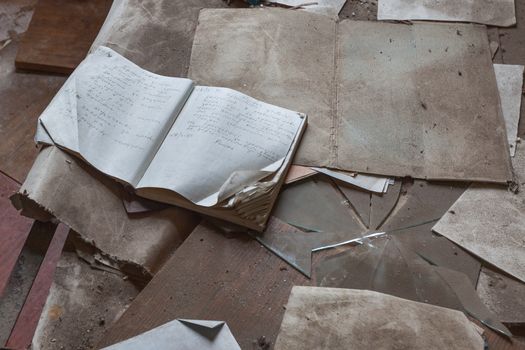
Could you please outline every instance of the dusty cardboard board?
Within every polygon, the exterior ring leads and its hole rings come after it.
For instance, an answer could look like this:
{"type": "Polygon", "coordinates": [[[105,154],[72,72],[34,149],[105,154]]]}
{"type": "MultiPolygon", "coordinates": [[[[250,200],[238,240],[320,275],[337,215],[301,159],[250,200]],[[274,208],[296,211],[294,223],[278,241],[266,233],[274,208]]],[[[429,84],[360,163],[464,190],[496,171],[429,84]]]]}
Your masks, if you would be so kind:
{"type": "Polygon", "coordinates": [[[477,286],[477,290],[478,294],[489,310],[496,314],[497,318],[510,327],[519,327],[523,330],[525,323],[525,291],[525,284],[495,271],[495,270],[483,267],[481,271],[477,286]]]}
{"type": "Polygon", "coordinates": [[[520,191],[516,194],[503,187],[473,184],[451,207],[447,213],[442,217],[432,229],[436,232],[446,237],[475,255],[501,269],[525,283],[525,149],[518,147],[513,161],[518,181],[521,187],[520,191]]]}
{"type": "Polygon", "coordinates": [[[485,27],[462,24],[434,24],[422,23],[411,25],[345,20],[337,23],[326,17],[304,12],[279,9],[207,10],[201,11],[193,45],[189,76],[200,84],[231,87],[270,103],[304,112],[309,115],[309,125],[295,160],[296,165],[319,166],[376,174],[447,180],[455,179],[506,182],[512,178],[505,129],[485,27]]]}
{"type": "Polygon", "coordinates": [[[418,303],[376,292],[346,289],[331,288],[299,287],[295,286],[292,290],[274,350],[309,349],[455,349],[475,349],[480,350],[484,348],[484,341],[470,321],[460,312],[426,304],[418,303]]]}
{"type": "Polygon", "coordinates": [[[502,110],[505,122],[511,157],[515,155],[518,133],[518,126],[520,118],[521,101],[523,92],[523,80],[524,66],[520,65],[494,64],[494,68],[499,92],[502,105],[502,110]]]}
{"type": "Polygon", "coordinates": [[[41,219],[48,215],[52,215],[78,233],[81,240],[96,247],[107,258],[117,263],[122,267],[126,266],[129,272],[142,274],[147,278],[156,272],[170,255],[182,242],[198,223],[197,215],[185,210],[173,207],[145,215],[128,215],[123,205],[121,193],[123,189],[115,181],[100,174],[82,162],[55,147],[48,147],[41,151],[19,192],[13,198],[13,202],[17,208],[22,209],[22,214],[41,219]]]}
{"type": "Polygon", "coordinates": [[[506,27],[516,24],[515,7],[514,0],[443,0],[439,1],[431,0],[379,0],[378,5],[378,12],[377,16],[378,20],[420,20],[441,21],[464,22],[471,22],[489,25],[506,27]]]}
{"type": "Polygon", "coordinates": [[[32,349],[37,350],[92,348],[101,338],[105,331],[124,311],[140,290],[128,280],[124,280],[121,276],[107,272],[93,269],[73,252],[64,251],[58,263],[48,297],[39,321],[32,344],[32,349]]]}

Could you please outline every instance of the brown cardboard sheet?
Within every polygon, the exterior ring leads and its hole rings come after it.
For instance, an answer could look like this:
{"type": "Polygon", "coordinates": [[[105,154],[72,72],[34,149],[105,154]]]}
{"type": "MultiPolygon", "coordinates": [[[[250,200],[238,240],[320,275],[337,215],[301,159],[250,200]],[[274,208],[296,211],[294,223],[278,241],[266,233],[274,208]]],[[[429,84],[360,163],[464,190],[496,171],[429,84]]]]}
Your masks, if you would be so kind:
{"type": "Polygon", "coordinates": [[[295,160],[297,165],[318,166],[375,174],[446,180],[474,180],[505,183],[512,178],[504,124],[486,31],[482,26],[462,24],[436,24],[420,23],[412,25],[346,20],[337,23],[327,17],[304,12],[276,9],[206,10],[201,11],[193,45],[189,76],[200,84],[231,87],[270,103],[301,111],[309,115],[309,125],[295,160]]]}
{"type": "Polygon", "coordinates": [[[77,232],[80,241],[95,247],[100,254],[131,274],[139,274],[139,277],[149,278],[161,267],[164,262],[182,242],[198,223],[198,217],[189,211],[173,207],[147,214],[128,215],[122,202],[122,187],[115,181],[100,174],[82,162],[55,147],[48,147],[41,151],[19,192],[12,199],[16,207],[22,210],[22,214],[45,221],[53,216],[77,232]]]}
{"type": "Polygon", "coordinates": [[[436,232],[446,237],[478,257],[499,268],[525,283],[525,149],[519,145],[513,158],[518,184],[518,193],[514,193],[502,186],[490,186],[473,184],[451,207],[432,229],[436,232]]]}
{"type": "Polygon", "coordinates": [[[479,23],[488,25],[508,27],[516,24],[515,5],[514,0],[446,0],[442,1],[424,0],[380,0],[378,3],[378,14],[377,18],[380,20],[424,20],[437,21],[470,22],[479,23]]]}

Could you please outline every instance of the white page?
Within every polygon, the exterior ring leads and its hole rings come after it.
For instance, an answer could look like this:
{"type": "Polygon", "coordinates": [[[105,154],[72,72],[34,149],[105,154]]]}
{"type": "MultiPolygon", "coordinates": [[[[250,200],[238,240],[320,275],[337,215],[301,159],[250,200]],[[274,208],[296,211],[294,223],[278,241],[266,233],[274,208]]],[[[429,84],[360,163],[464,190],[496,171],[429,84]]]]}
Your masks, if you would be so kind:
{"type": "Polygon", "coordinates": [[[194,203],[204,206],[213,206],[230,195],[278,170],[281,166],[304,121],[304,116],[292,111],[264,103],[231,89],[197,86],[194,90],[139,184],[137,188],[166,188],[178,193],[194,203]]]}
{"type": "Polygon", "coordinates": [[[58,145],[78,153],[88,162],[104,173],[127,182],[135,186],[142,176],[192,89],[193,83],[188,79],[174,78],[157,75],[142,69],[109,48],[99,47],[81,63],[39,119],[52,139],[58,145]]]}

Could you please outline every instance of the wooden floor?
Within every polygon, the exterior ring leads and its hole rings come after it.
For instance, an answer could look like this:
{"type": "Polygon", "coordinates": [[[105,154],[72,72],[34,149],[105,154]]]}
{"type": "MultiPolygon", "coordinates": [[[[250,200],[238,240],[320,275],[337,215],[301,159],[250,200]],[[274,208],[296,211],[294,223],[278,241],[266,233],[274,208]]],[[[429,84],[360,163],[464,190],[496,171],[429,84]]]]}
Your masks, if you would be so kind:
{"type": "MultiPolygon", "coordinates": [[[[139,334],[176,318],[195,319],[210,319],[226,321],[242,349],[266,349],[258,343],[274,344],[277,336],[291,288],[295,285],[316,285],[314,280],[310,280],[255,241],[243,235],[227,237],[204,223],[195,230],[160,271],[139,295],[123,315],[109,330],[100,346],[106,346],[139,334]]],[[[524,345],[517,340],[513,343],[484,327],[489,349],[513,350],[525,349],[524,345]]],[[[314,264],[318,261],[322,253],[314,259],[314,264]]]]}

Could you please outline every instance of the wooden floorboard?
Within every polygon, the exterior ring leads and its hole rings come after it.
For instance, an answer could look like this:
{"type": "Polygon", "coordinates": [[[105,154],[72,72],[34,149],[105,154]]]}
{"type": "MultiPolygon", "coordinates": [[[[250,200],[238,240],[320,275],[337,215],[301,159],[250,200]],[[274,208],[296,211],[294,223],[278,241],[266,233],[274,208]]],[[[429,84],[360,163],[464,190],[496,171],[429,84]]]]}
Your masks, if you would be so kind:
{"type": "Polygon", "coordinates": [[[8,282],[13,269],[29,234],[33,220],[21,216],[10,203],[9,196],[18,190],[19,185],[11,179],[4,175],[0,174],[0,266],[0,296],[1,296],[8,282]]]}
{"type": "Polygon", "coordinates": [[[104,21],[111,5],[112,0],[40,0],[35,9],[31,22],[27,31],[24,35],[18,49],[15,64],[18,69],[34,70],[38,71],[67,74],[71,73],[84,58],[104,21]]]}
{"type": "Polygon", "coordinates": [[[56,267],[62,253],[63,248],[69,232],[69,228],[61,223],[57,228],[40,267],[37,275],[32,285],[23,307],[19,314],[6,345],[7,348],[18,349],[26,349],[30,346],[41,314],[51,287],[56,267]]]}
{"type": "Polygon", "coordinates": [[[201,224],[189,237],[136,299],[128,310],[111,329],[103,341],[103,345],[108,345],[150,329],[176,318],[225,320],[243,349],[251,349],[256,342],[263,337],[269,342],[274,343],[284,312],[284,308],[293,285],[310,284],[309,280],[251,238],[237,235],[229,239],[216,231],[201,224]]]}

